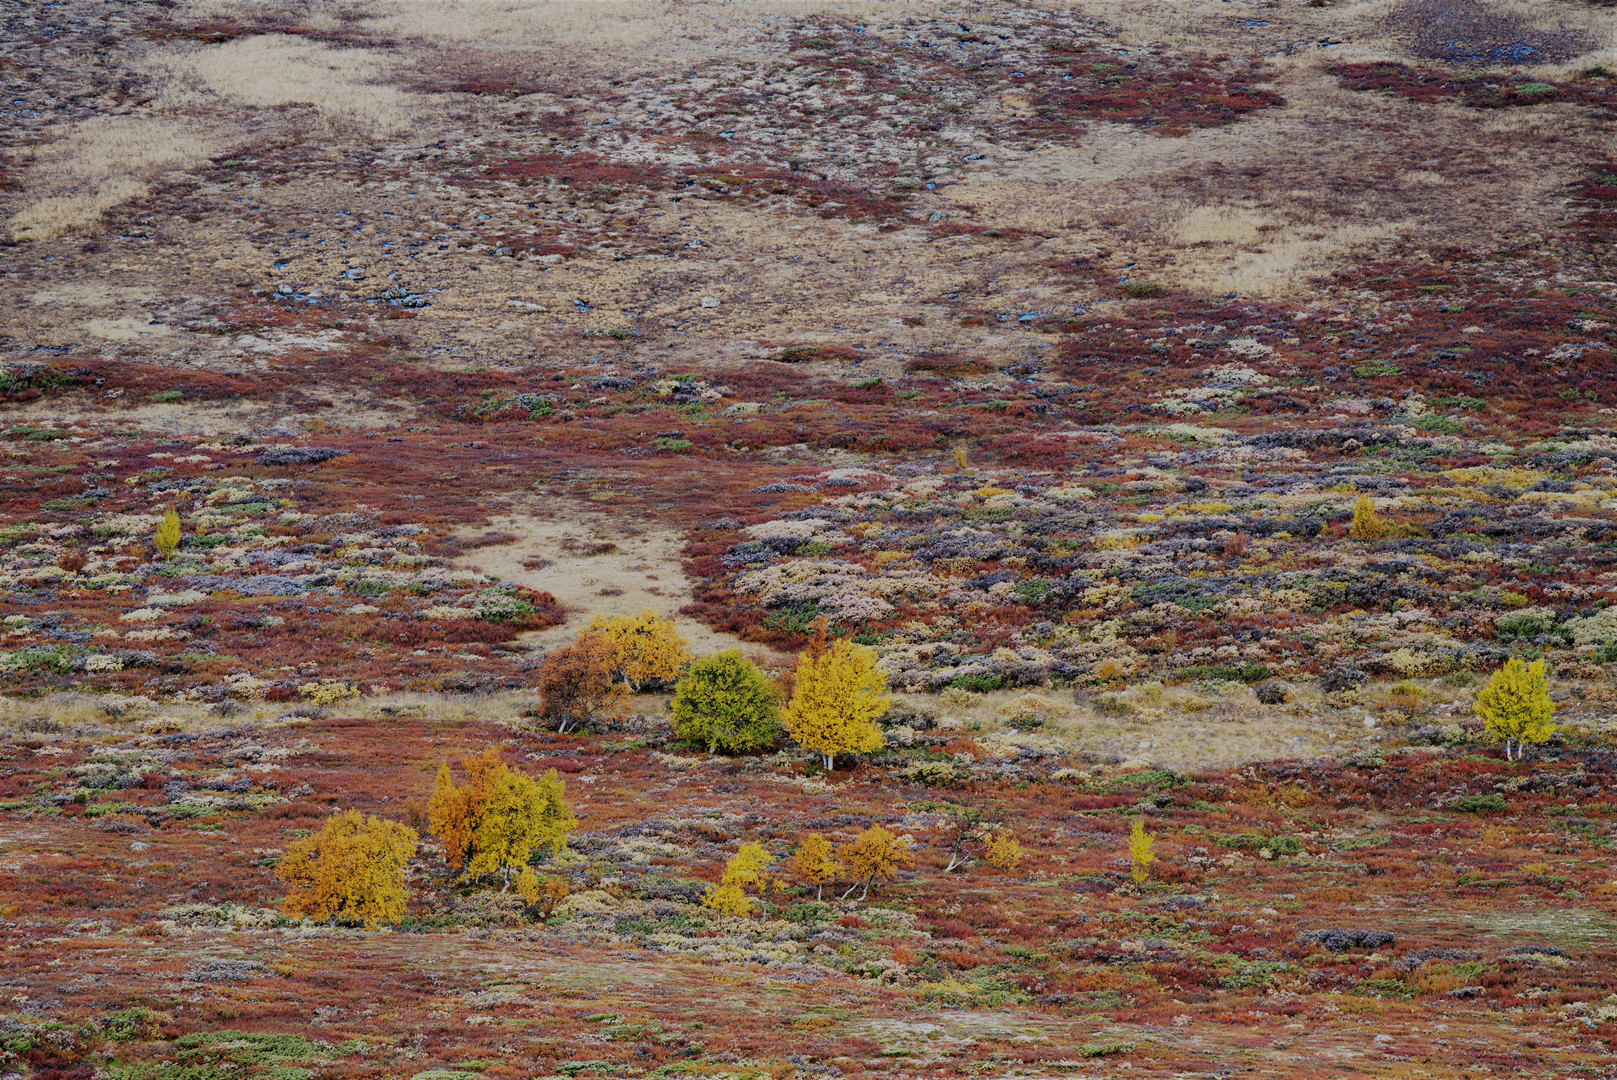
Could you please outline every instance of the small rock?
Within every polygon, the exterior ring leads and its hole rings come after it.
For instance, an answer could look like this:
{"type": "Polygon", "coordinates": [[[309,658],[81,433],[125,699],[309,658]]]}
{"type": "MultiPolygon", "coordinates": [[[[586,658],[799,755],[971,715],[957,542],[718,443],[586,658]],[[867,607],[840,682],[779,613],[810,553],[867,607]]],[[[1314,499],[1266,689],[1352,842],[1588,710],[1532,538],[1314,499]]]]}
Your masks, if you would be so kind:
{"type": "Polygon", "coordinates": [[[714,309],[720,307],[720,302],[717,298],[710,296],[705,296],[700,299],[700,306],[705,309],[714,309]]]}

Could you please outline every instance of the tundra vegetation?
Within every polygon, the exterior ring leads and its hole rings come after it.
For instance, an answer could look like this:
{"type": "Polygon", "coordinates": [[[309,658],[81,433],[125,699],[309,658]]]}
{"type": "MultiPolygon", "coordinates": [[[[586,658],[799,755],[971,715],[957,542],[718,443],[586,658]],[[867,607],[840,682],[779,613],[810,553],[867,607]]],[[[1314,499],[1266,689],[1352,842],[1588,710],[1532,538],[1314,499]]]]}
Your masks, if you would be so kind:
{"type": "Polygon", "coordinates": [[[1617,798],[1617,168],[1611,3],[1570,0],[713,5],[56,1],[0,9],[0,944],[0,1077],[127,1080],[1120,1076],[1606,1076],[1617,1034],[1617,798]]]}

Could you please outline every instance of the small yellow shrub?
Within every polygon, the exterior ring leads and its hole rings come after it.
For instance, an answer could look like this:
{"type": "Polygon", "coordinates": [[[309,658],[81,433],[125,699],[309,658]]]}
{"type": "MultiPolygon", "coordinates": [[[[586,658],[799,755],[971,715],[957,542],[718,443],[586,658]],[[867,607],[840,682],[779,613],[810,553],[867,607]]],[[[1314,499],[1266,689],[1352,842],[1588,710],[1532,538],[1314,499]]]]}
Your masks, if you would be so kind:
{"type": "Polygon", "coordinates": [[[990,865],[1003,870],[1014,870],[1018,868],[1025,854],[1018,840],[1008,832],[1000,831],[991,836],[986,845],[986,858],[990,865]]]}
{"type": "Polygon", "coordinates": [[[1154,853],[1154,837],[1146,832],[1143,820],[1137,818],[1133,824],[1129,845],[1132,878],[1136,884],[1142,885],[1149,879],[1150,871],[1149,867],[1156,857],[1154,853]]]}
{"type": "Polygon", "coordinates": [[[417,833],[403,825],[347,810],[332,815],[315,835],[293,842],[276,868],[277,876],[292,888],[281,907],[286,914],[324,921],[360,923],[367,927],[396,922],[404,916],[407,897],[404,866],[416,851],[417,833]]]}
{"type": "Polygon", "coordinates": [[[299,695],[312,704],[323,707],[342,701],[360,697],[360,691],[340,682],[325,681],[305,684],[299,687],[299,695]]]}
{"type": "Polygon", "coordinates": [[[1386,523],[1377,515],[1372,501],[1366,496],[1361,494],[1355,502],[1353,518],[1348,531],[1350,538],[1358,542],[1373,543],[1382,539],[1387,530],[1386,523]]]}
{"type": "Polygon", "coordinates": [[[172,557],[181,540],[181,524],[176,510],[172,507],[166,509],[161,523],[153,537],[153,542],[162,559],[167,560],[172,557]]]}

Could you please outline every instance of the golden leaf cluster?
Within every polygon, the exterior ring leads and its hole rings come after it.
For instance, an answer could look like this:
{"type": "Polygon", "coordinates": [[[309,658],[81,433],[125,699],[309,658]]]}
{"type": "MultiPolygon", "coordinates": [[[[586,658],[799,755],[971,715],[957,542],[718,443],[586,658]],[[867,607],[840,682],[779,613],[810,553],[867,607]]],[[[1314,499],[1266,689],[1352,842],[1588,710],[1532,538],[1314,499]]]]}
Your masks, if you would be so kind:
{"type": "Polygon", "coordinates": [[[1556,730],[1552,720],[1555,707],[1549,695],[1544,661],[1539,660],[1527,665],[1519,658],[1512,658],[1492,676],[1475,701],[1474,710],[1490,735],[1504,740],[1507,759],[1519,759],[1526,746],[1547,740],[1556,730]]]}
{"type": "Polygon", "coordinates": [[[598,615],[588,624],[587,632],[599,635],[612,650],[612,664],[617,674],[633,692],[650,682],[672,682],[678,679],[682,670],[692,659],[687,640],[680,634],[672,621],[647,610],[635,617],[622,616],[610,618],[598,615]]]}
{"type": "MultiPolygon", "coordinates": [[[[427,813],[432,834],[442,839],[445,859],[467,881],[498,874],[503,880],[503,890],[511,887],[513,875],[525,873],[532,855],[545,846],[558,853],[578,823],[565,800],[565,786],[553,769],[537,780],[502,764],[492,747],[481,756],[464,758],[461,765],[468,781],[455,786],[447,764],[441,766],[427,813]]],[[[519,892],[538,890],[539,884],[523,878],[518,881],[519,892]]]]}
{"type": "Polygon", "coordinates": [[[416,851],[417,833],[404,825],[348,810],[332,815],[315,834],[292,843],[276,868],[277,876],[292,889],[281,905],[285,914],[322,921],[356,923],[369,927],[396,922],[404,916],[407,897],[404,866],[416,851]]]}
{"type": "Polygon", "coordinates": [[[839,639],[825,649],[812,649],[801,656],[796,669],[792,698],[782,712],[782,726],[801,747],[821,754],[828,770],[833,769],[836,754],[871,752],[884,746],[884,736],[875,722],[889,707],[886,678],[877,668],[875,650],[839,639]]]}

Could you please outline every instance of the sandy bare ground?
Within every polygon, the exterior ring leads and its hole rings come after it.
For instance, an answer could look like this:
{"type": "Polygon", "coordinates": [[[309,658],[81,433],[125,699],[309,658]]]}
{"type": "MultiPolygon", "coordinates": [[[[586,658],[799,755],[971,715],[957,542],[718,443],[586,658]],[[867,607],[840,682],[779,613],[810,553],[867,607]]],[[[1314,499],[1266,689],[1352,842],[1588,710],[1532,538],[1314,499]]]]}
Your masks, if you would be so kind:
{"type": "Polygon", "coordinates": [[[525,635],[519,640],[528,646],[547,650],[571,638],[594,617],[633,616],[648,609],[675,621],[696,656],[736,648],[772,663],[789,659],[769,648],[715,630],[678,613],[694,599],[680,563],[681,538],[677,530],[655,529],[562,511],[551,517],[523,513],[493,518],[488,528],[469,531],[468,535],[505,531],[519,537],[514,542],[475,550],[453,561],[458,566],[474,569],[556,596],[569,610],[569,620],[563,625],[525,635]],[[591,554],[604,545],[614,545],[614,550],[591,554]]]}

